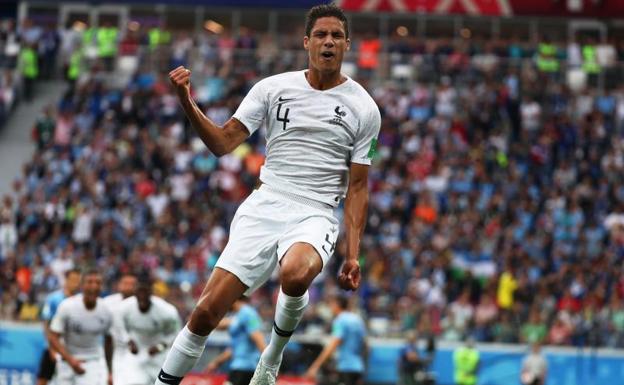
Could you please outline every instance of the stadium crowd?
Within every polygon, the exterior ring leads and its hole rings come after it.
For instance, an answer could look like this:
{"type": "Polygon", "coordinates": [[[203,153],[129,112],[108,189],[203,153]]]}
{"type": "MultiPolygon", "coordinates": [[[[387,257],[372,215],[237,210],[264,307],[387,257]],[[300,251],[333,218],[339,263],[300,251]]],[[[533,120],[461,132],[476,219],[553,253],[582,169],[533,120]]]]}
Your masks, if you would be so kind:
{"type": "MultiPolygon", "coordinates": [[[[381,109],[383,119],[377,156],[371,169],[369,219],[362,245],[363,282],[353,301],[366,317],[372,335],[399,336],[410,330],[451,342],[470,335],[479,341],[534,342],[563,345],[624,347],[624,87],[596,87],[592,78],[584,91],[572,92],[556,71],[550,73],[530,59],[540,47],[528,43],[496,44],[406,39],[396,36],[389,41],[389,62],[418,69],[401,81],[380,81],[368,72],[379,65],[355,56],[357,79],[365,83],[381,109]]],[[[97,65],[73,78],[58,104],[44,110],[32,131],[38,150],[13,184],[14,194],[3,197],[0,206],[0,319],[36,320],[45,295],[62,284],[65,271],[75,266],[96,265],[104,272],[109,290],[122,272],[148,270],[156,280],[155,291],[176,305],[185,319],[227,241],[229,223],[239,203],[254,187],[264,158],[263,133],[257,133],[232,153],[217,159],[202,144],[184,118],[164,75],[139,69],[121,90],[107,85],[108,74],[97,65]]],[[[197,69],[193,90],[207,115],[220,124],[227,120],[258,77],[303,66],[296,57],[248,31],[236,39],[228,35],[174,36],[168,56],[159,56],[159,65],[166,69],[183,63],[197,69]]],[[[311,290],[311,305],[300,330],[312,333],[327,327],[331,317],[325,300],[338,290],[335,278],[345,250],[344,240],[339,240],[333,260],[311,290]]],[[[277,286],[274,278],[251,299],[268,321],[277,286]]],[[[119,54],[138,55],[139,37],[128,34],[119,44],[119,54]]],[[[612,46],[614,54],[624,61],[624,46],[612,46]]],[[[371,41],[354,38],[356,45],[371,41]]]]}

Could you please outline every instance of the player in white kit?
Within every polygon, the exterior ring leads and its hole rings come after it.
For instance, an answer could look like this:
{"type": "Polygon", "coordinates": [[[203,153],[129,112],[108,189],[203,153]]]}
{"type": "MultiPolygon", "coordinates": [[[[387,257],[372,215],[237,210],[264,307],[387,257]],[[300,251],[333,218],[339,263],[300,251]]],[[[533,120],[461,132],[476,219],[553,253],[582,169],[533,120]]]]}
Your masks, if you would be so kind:
{"type": "Polygon", "coordinates": [[[348,22],[341,9],[333,5],[319,5],[308,11],[303,46],[308,52],[310,67],[306,70],[280,74],[260,81],[249,92],[232,118],[220,127],[207,118],[191,97],[190,86],[190,71],[182,66],[168,74],[186,115],[202,140],[215,155],[220,156],[231,152],[264,123],[267,128],[266,161],[260,173],[261,186],[242,203],[232,221],[229,240],[186,326],[178,335],[162,367],[156,384],[178,385],[202,354],[207,336],[217,325],[237,298],[252,291],[264,283],[278,263],[281,288],[276,305],[274,324],[270,342],[262,354],[250,385],[275,385],[284,348],[298,324],[308,302],[308,287],[328,262],[334,250],[339,229],[334,210],[344,197],[344,222],[347,247],[345,260],[338,278],[342,289],[355,290],[359,286],[360,270],[358,261],[360,238],[365,225],[368,200],[367,178],[369,165],[374,154],[381,121],[379,109],[364,88],[341,72],[342,58],[350,46],[348,22]]]}
{"type": "Polygon", "coordinates": [[[152,295],[152,286],[150,280],[141,280],[137,286],[136,295],[123,301],[118,309],[124,330],[124,338],[126,342],[126,350],[130,352],[124,355],[124,376],[114,385],[152,385],[156,379],[161,365],[165,358],[166,349],[170,346],[181,326],[181,320],[176,308],[161,298],[152,295]]]}
{"type": "Polygon", "coordinates": [[[134,295],[137,283],[137,279],[135,275],[131,273],[125,273],[120,278],[117,284],[117,293],[106,296],[103,300],[104,303],[109,309],[113,315],[113,326],[111,330],[111,334],[113,339],[113,360],[112,364],[113,376],[113,384],[120,385],[128,372],[127,366],[124,364],[125,355],[128,350],[124,336],[123,325],[120,318],[119,309],[122,301],[134,295]]]}
{"type": "Polygon", "coordinates": [[[110,333],[114,316],[99,297],[102,285],[102,276],[97,270],[87,271],[83,276],[82,293],[68,298],[62,301],[50,325],[49,341],[52,346],[62,357],[57,366],[57,385],[112,385],[111,365],[112,361],[112,340],[110,333]]]}

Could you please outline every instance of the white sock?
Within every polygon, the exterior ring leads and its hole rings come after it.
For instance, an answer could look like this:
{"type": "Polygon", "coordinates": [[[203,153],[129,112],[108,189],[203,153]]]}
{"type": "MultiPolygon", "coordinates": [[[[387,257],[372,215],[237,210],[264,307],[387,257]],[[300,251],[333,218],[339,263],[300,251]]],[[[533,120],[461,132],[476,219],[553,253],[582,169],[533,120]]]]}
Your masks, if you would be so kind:
{"type": "Polygon", "coordinates": [[[285,294],[280,290],[276,305],[275,318],[271,336],[270,343],[264,351],[262,355],[262,359],[265,364],[270,366],[274,366],[281,362],[282,355],[285,347],[302,317],[309,300],[309,295],[307,291],[302,297],[292,297],[285,294]]]}
{"type": "Polygon", "coordinates": [[[208,336],[200,336],[193,333],[185,326],[177,336],[173,343],[155,383],[155,385],[178,385],[181,381],[184,375],[188,373],[193,367],[201,356],[203,352],[208,336]]]}

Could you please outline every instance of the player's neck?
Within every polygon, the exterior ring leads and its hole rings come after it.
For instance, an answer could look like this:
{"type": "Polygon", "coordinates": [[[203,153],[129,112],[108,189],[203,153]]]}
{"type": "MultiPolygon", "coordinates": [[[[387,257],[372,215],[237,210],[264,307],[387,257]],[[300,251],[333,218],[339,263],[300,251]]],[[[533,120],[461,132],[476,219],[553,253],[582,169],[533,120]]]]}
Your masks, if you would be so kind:
{"type": "Polygon", "coordinates": [[[312,88],[323,91],[323,90],[327,90],[337,86],[348,80],[338,71],[330,73],[323,73],[313,68],[309,68],[305,74],[308,82],[312,88]]]}
{"type": "Polygon", "coordinates": [[[98,298],[93,298],[83,297],[83,302],[85,306],[88,310],[91,310],[95,308],[96,307],[97,299],[98,298]]]}

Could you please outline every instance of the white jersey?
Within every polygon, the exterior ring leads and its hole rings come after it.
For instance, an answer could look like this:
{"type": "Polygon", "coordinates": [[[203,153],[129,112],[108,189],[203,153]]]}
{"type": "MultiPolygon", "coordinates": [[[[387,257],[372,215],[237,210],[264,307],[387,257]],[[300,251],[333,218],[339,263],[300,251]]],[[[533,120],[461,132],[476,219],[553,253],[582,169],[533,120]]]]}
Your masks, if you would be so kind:
{"type": "Polygon", "coordinates": [[[133,340],[136,344],[140,352],[145,351],[150,347],[164,342],[169,347],[181,328],[181,320],[176,308],[164,300],[155,296],[151,296],[151,305],[148,311],[144,313],[139,310],[138,302],[136,297],[131,297],[124,300],[119,309],[120,315],[128,340],[133,340]]]}
{"type": "Polygon", "coordinates": [[[308,82],[304,70],[276,75],[259,81],[244,99],[233,117],[245,125],[250,134],[257,130],[263,122],[267,125],[266,143],[267,159],[260,172],[260,180],[271,187],[328,204],[335,207],[346,194],[350,162],[369,165],[375,151],[381,120],[379,109],[368,93],[356,82],[350,78],[338,86],[322,91],[314,89],[308,82]]]}
{"type": "Polygon", "coordinates": [[[113,316],[113,324],[111,330],[111,335],[113,339],[115,354],[120,350],[125,347],[126,342],[124,338],[123,324],[120,316],[119,309],[121,304],[124,299],[121,293],[111,294],[112,295],[107,296],[102,300],[104,304],[111,312],[113,316]]]}
{"type": "Polygon", "coordinates": [[[71,355],[79,359],[94,359],[103,357],[102,338],[104,335],[109,334],[113,321],[113,316],[109,309],[103,304],[102,299],[98,298],[94,309],[87,309],[84,303],[82,294],[78,294],[63,300],[59,306],[57,311],[50,324],[50,329],[54,332],[62,334],[63,340],[67,349],[71,355]]]}

